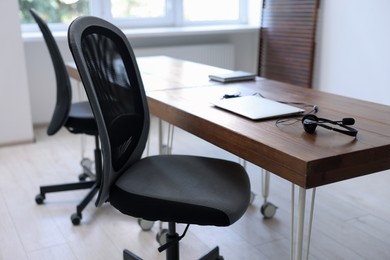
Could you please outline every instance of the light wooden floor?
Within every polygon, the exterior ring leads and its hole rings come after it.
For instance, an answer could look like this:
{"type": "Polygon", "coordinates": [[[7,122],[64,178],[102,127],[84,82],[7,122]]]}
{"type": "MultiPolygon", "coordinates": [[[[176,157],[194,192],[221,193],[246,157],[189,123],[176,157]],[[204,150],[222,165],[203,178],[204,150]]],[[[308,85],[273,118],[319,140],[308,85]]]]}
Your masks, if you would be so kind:
{"type": "MultiPolygon", "coordinates": [[[[0,260],[17,259],[121,259],[122,249],[126,247],[146,259],[164,259],[164,255],[158,253],[155,236],[159,226],[156,222],[151,232],[142,232],[136,219],[122,215],[108,204],[97,210],[92,203],[84,212],[81,226],[73,226],[70,221],[70,215],[75,212],[75,205],[86,191],[76,191],[53,194],[48,194],[44,205],[36,205],[34,199],[40,185],[74,181],[80,172],[80,137],[63,131],[52,137],[47,137],[44,128],[38,128],[36,132],[36,143],[0,148],[0,260]]],[[[314,224],[310,254],[310,259],[390,259],[390,172],[389,171],[322,187],[317,189],[314,224]]],[[[262,202],[260,169],[250,164],[248,168],[251,179],[253,192],[259,194],[242,219],[229,228],[191,226],[186,236],[181,242],[181,259],[195,259],[218,244],[225,259],[289,259],[291,184],[275,176],[271,176],[271,188],[269,200],[279,207],[274,219],[264,220],[259,212],[262,202]]],[[[228,158],[236,161],[236,157],[190,135],[175,128],[174,153],[200,154],[228,158]]],[[[156,153],[156,121],[153,121],[150,153],[156,153]]],[[[92,138],[87,145],[93,147],[92,138]]],[[[179,231],[183,231],[183,226],[178,226],[179,231]]]]}

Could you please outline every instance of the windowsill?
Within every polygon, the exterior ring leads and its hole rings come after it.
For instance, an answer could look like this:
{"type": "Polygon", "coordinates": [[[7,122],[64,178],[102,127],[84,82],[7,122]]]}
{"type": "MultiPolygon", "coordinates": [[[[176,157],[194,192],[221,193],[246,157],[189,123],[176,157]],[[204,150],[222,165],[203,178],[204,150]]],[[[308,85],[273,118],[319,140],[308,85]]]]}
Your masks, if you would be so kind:
{"type": "MultiPolygon", "coordinates": [[[[255,32],[259,30],[259,26],[249,25],[219,25],[217,26],[205,26],[171,27],[147,28],[125,29],[123,31],[128,37],[135,38],[141,38],[164,37],[196,35],[221,34],[240,33],[251,32],[255,32]]],[[[21,34],[24,42],[42,41],[42,36],[40,32],[27,32],[21,34]]],[[[53,32],[54,37],[58,40],[66,40],[67,36],[67,31],[59,31],[57,32],[53,32]]]]}

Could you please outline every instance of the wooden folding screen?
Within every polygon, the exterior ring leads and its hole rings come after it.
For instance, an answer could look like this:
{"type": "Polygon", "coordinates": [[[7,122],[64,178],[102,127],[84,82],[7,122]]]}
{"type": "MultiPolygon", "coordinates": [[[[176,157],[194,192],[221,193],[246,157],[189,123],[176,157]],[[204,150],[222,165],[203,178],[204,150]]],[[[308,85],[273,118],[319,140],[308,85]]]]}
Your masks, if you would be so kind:
{"type": "Polygon", "coordinates": [[[258,68],[258,74],[263,77],[279,81],[290,83],[304,87],[311,87],[312,83],[313,67],[315,44],[315,36],[317,16],[317,12],[319,5],[319,0],[263,0],[262,23],[260,30],[260,38],[258,68]]]}

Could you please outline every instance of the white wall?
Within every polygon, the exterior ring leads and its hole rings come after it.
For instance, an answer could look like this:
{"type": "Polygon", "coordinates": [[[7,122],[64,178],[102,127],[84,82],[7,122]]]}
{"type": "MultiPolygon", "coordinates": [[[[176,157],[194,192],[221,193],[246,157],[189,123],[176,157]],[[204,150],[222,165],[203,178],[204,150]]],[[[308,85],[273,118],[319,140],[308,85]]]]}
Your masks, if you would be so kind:
{"type": "Polygon", "coordinates": [[[323,0],[321,3],[320,20],[318,35],[315,71],[314,87],[324,91],[330,92],[384,104],[390,105],[390,4],[390,0],[323,0]]]}
{"type": "Polygon", "coordinates": [[[24,51],[22,42],[18,12],[18,1],[0,1],[0,9],[2,13],[0,17],[0,33],[2,36],[0,43],[0,145],[17,143],[21,142],[32,141],[33,139],[32,123],[30,109],[30,101],[28,91],[26,68],[24,56],[24,51]]]}
{"type": "MultiPolygon", "coordinates": [[[[34,39],[26,40],[24,44],[26,55],[26,62],[27,66],[31,101],[33,124],[43,124],[48,123],[51,117],[55,103],[56,88],[55,83],[55,76],[49,54],[42,38],[38,39],[34,39]]],[[[254,29],[249,32],[215,33],[211,34],[209,33],[192,35],[174,36],[144,37],[136,36],[130,38],[133,48],[155,48],[167,46],[206,44],[225,43],[233,43],[235,46],[235,53],[236,69],[256,72],[257,62],[256,56],[258,45],[258,30],[254,29]]],[[[67,43],[66,37],[57,37],[56,39],[65,61],[73,61],[67,43]]],[[[74,92],[74,96],[77,96],[77,86],[73,88],[74,92]]]]}

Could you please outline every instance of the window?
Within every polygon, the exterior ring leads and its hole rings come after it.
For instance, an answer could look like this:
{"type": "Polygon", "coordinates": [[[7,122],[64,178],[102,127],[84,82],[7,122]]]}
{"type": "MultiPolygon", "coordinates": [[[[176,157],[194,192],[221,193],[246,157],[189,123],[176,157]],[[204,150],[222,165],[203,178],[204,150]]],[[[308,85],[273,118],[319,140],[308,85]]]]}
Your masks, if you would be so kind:
{"type": "Polygon", "coordinates": [[[240,0],[232,0],[228,1],[224,0],[183,0],[183,18],[185,23],[214,22],[232,22],[240,20],[240,0]]]}
{"type": "Polygon", "coordinates": [[[29,10],[31,8],[35,9],[48,23],[69,23],[76,17],[81,15],[90,13],[88,0],[19,0],[20,12],[20,17],[22,24],[26,24],[35,23],[34,18],[30,15],[29,10]]]}
{"type": "Polygon", "coordinates": [[[61,27],[65,28],[72,20],[81,15],[91,15],[98,16],[110,21],[123,28],[140,27],[187,26],[185,25],[236,24],[245,23],[247,20],[247,0],[145,0],[19,0],[20,10],[20,15],[24,32],[28,27],[36,26],[28,10],[33,7],[52,27],[61,27]]]}
{"type": "Polygon", "coordinates": [[[114,18],[126,18],[130,17],[137,18],[154,18],[161,17],[165,16],[167,7],[167,2],[164,0],[140,1],[118,0],[111,0],[111,16],[114,18]]]}

